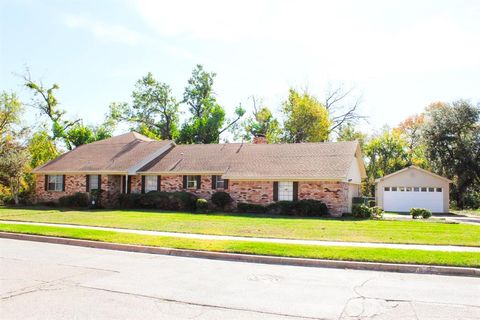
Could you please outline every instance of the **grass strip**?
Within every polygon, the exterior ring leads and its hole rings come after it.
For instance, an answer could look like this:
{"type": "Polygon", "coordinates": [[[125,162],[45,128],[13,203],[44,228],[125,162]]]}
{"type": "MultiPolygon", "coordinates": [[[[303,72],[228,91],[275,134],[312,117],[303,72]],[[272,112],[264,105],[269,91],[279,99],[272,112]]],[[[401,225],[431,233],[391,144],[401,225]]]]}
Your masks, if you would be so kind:
{"type": "Polygon", "coordinates": [[[249,254],[323,259],[398,263],[471,267],[480,268],[480,253],[464,252],[453,252],[373,248],[356,248],[336,246],[329,247],[305,245],[279,244],[239,241],[211,240],[189,239],[170,237],[130,234],[108,231],[91,230],[79,228],[72,228],[7,224],[0,224],[0,231],[80,239],[126,244],[133,244],[171,248],[249,254]]]}

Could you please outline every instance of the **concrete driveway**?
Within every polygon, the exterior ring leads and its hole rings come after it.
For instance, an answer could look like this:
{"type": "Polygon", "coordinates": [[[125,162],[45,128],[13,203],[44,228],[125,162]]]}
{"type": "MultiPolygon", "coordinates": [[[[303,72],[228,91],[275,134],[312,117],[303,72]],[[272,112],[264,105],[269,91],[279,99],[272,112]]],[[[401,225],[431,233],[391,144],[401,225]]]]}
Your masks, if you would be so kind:
{"type": "Polygon", "coordinates": [[[0,239],[0,314],[3,319],[283,319],[480,319],[480,279],[473,278],[314,268],[253,264],[123,252],[14,240],[0,239]]]}

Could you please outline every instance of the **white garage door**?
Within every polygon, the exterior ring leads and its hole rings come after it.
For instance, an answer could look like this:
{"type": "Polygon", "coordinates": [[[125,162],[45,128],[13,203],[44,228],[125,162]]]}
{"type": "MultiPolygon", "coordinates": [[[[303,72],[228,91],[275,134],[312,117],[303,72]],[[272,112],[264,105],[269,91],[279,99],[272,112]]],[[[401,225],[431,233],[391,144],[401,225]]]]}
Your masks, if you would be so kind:
{"type": "Polygon", "coordinates": [[[387,211],[407,212],[412,208],[425,208],[430,210],[433,212],[443,212],[443,188],[423,187],[385,187],[383,192],[384,198],[384,210],[387,211]]]}

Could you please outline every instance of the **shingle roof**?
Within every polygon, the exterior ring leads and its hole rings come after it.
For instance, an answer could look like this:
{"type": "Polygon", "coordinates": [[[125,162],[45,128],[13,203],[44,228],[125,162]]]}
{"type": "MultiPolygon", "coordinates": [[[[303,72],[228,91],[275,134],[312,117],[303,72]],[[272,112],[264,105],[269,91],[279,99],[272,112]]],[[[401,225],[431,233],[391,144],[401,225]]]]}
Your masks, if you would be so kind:
{"type": "Polygon", "coordinates": [[[272,144],[240,144],[180,145],[173,148],[160,157],[139,170],[139,172],[157,173],[159,174],[214,173],[222,174],[225,179],[280,179],[284,178],[321,179],[342,179],[346,177],[358,148],[358,142],[335,142],[331,143],[272,144]]]}
{"type": "Polygon", "coordinates": [[[76,173],[83,172],[87,173],[102,172],[110,172],[123,173],[143,160],[172,142],[167,140],[161,141],[153,140],[135,132],[131,132],[100,141],[80,146],[37,168],[32,172],[37,173],[76,173]]]}

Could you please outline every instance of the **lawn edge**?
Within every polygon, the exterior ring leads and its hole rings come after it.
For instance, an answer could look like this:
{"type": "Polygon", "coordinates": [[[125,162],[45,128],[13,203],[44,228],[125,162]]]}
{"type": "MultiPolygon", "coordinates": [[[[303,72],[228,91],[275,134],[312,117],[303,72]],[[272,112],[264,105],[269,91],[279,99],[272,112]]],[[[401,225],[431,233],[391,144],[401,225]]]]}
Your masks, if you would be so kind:
{"type": "Polygon", "coordinates": [[[41,242],[47,243],[77,246],[121,251],[154,254],[169,255],[174,256],[243,262],[295,266],[329,268],[363,270],[391,272],[461,276],[480,277],[480,269],[468,267],[459,267],[413,264],[403,264],[371,262],[319,259],[284,257],[261,255],[219,252],[169,248],[139,245],[114,243],[109,242],[86,240],[64,237],[47,236],[9,232],[0,231],[0,238],[41,242]]]}

